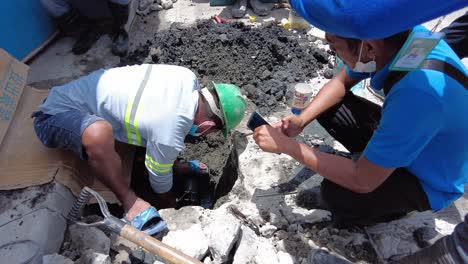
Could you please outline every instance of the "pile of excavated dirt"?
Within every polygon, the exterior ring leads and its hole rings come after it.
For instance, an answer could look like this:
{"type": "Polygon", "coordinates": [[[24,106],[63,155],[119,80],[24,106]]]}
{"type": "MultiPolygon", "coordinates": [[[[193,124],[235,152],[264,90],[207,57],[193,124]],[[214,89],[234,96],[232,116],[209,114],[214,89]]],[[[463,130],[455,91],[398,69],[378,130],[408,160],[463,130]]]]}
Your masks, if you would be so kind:
{"type": "Polygon", "coordinates": [[[262,114],[277,110],[278,102],[285,102],[286,96],[295,83],[307,81],[312,78],[317,77],[318,73],[323,71],[330,72],[331,64],[328,59],[329,55],[325,50],[317,48],[313,43],[315,38],[300,32],[288,31],[279,26],[272,24],[264,26],[256,27],[237,22],[233,23],[222,23],[218,24],[211,20],[202,20],[192,27],[183,27],[178,24],[173,24],[169,30],[156,33],[154,38],[138,48],[121,61],[121,65],[145,63],[180,65],[189,68],[197,74],[202,85],[207,85],[210,81],[232,83],[239,86],[249,98],[253,100],[262,114]]]}

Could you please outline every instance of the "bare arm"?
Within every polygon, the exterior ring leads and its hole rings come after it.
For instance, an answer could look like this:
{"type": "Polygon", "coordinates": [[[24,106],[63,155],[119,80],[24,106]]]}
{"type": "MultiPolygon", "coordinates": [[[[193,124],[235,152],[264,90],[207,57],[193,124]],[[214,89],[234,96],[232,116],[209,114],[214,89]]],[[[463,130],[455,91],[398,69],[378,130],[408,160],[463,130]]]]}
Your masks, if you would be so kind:
{"type": "Polygon", "coordinates": [[[346,72],[347,71],[343,68],[336,76],[323,86],[323,87],[317,95],[312,101],[310,105],[303,111],[299,117],[302,122],[302,129],[306,126],[318,116],[325,111],[331,107],[341,102],[347,90],[351,89],[355,85],[359,82],[350,78],[346,72]]]}
{"type": "Polygon", "coordinates": [[[394,168],[384,168],[368,161],[363,154],[357,162],[343,157],[322,152],[297,142],[286,145],[285,153],[291,156],[303,164],[312,169],[324,177],[333,182],[356,193],[366,193],[374,191],[379,185],[383,183],[394,170],[394,168]]]}
{"type": "Polygon", "coordinates": [[[312,148],[298,142],[282,133],[280,129],[268,126],[261,126],[255,130],[254,137],[255,140],[262,150],[275,153],[285,153],[318,173],[329,180],[345,188],[358,193],[366,193],[371,192],[377,188],[394,170],[394,168],[385,168],[377,165],[369,161],[363,156],[356,162],[350,159],[339,156],[321,152],[314,148],[312,148]]]}

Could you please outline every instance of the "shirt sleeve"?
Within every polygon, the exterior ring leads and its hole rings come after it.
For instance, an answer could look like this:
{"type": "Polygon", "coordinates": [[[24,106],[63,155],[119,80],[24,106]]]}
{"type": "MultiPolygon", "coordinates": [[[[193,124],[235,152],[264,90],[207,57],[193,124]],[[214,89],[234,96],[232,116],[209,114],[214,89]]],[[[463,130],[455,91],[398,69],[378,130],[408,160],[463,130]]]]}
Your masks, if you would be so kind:
{"type": "Polygon", "coordinates": [[[364,156],[370,161],[382,167],[389,168],[407,167],[414,161],[439,131],[443,125],[443,119],[442,106],[438,98],[418,89],[413,89],[406,87],[402,87],[398,91],[392,90],[385,102],[383,107],[382,118],[377,129],[375,131],[364,151],[364,156]]]}
{"type": "Polygon", "coordinates": [[[149,178],[152,189],[157,193],[164,193],[170,191],[172,187],[173,181],[173,173],[172,175],[173,164],[177,157],[179,153],[179,151],[173,147],[153,142],[149,142],[147,146],[147,151],[145,157],[145,165],[149,173],[149,178]]]}
{"type": "Polygon", "coordinates": [[[376,39],[386,37],[411,28],[414,26],[465,7],[466,5],[466,0],[454,0],[450,1],[430,0],[361,0],[357,1],[343,0],[289,0],[292,8],[314,26],[322,30],[339,36],[363,39],[376,39]]]}
{"type": "Polygon", "coordinates": [[[191,119],[185,115],[178,115],[174,116],[164,122],[164,126],[162,126],[157,129],[153,129],[153,140],[148,141],[147,146],[147,151],[145,159],[145,164],[150,174],[149,177],[152,189],[157,193],[164,193],[171,190],[173,182],[173,164],[179,154],[185,147],[184,140],[189,130],[193,123],[192,119],[191,119]]]}

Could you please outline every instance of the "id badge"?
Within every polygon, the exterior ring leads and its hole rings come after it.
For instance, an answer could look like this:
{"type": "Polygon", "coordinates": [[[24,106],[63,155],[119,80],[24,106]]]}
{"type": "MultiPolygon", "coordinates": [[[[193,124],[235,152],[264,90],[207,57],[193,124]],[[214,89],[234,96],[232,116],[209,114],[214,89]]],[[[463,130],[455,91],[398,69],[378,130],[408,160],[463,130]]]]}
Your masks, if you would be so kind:
{"type": "Polygon", "coordinates": [[[393,62],[390,67],[390,70],[395,71],[410,71],[414,70],[419,69],[424,61],[432,50],[442,38],[443,38],[444,34],[440,32],[435,33],[431,32],[421,31],[413,31],[403,46],[398,53],[395,60],[393,62]]]}

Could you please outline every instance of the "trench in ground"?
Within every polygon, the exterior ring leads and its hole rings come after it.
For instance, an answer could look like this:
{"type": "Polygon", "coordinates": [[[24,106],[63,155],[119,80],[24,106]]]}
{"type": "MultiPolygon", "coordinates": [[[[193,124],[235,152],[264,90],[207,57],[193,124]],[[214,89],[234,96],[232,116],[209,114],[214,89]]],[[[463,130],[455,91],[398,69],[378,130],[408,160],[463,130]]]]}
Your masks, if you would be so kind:
{"type": "MultiPolygon", "coordinates": [[[[186,206],[201,206],[207,209],[212,209],[216,203],[218,199],[228,194],[232,189],[238,177],[238,160],[237,153],[233,147],[229,148],[224,146],[209,148],[205,151],[216,154],[220,160],[214,164],[208,159],[203,159],[203,156],[197,158],[208,166],[210,170],[209,175],[204,177],[196,177],[200,175],[174,175],[173,189],[172,190],[176,198],[176,209],[186,206]]],[[[131,186],[138,196],[149,202],[158,209],[169,208],[161,204],[151,187],[149,180],[149,174],[144,164],[146,148],[138,148],[136,152],[135,159],[133,166],[131,186]]],[[[194,143],[187,146],[186,152],[193,152],[191,149],[201,150],[197,147],[197,142],[194,143]]],[[[183,153],[181,159],[186,161],[186,157],[191,155],[183,153]]]]}

